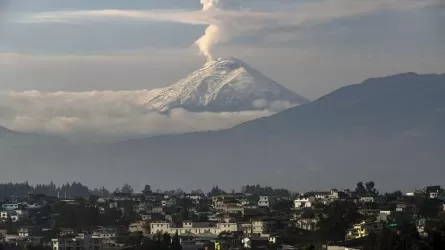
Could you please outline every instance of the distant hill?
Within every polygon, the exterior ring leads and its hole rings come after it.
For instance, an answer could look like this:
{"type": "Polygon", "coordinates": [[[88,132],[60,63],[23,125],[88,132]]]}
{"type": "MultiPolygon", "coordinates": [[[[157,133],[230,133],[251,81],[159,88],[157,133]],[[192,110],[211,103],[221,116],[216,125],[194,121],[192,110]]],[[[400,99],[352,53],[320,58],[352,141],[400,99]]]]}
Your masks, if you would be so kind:
{"type": "MultiPolygon", "coordinates": [[[[56,136],[46,135],[42,135],[34,133],[16,132],[0,125],[0,147],[5,147],[9,148],[22,147],[45,146],[61,144],[66,144],[69,142],[62,138],[56,136]]],[[[1,159],[0,162],[1,165],[1,159]]]]}
{"type": "Polygon", "coordinates": [[[413,73],[406,73],[387,77],[368,79],[362,83],[341,88],[309,104],[282,112],[273,116],[251,121],[238,126],[233,130],[241,130],[247,133],[272,133],[279,132],[308,134],[310,132],[317,133],[325,133],[333,135],[359,133],[405,133],[414,130],[425,133],[445,132],[445,130],[431,130],[440,125],[445,114],[445,75],[420,75],[413,73]]]}
{"type": "Polygon", "coordinates": [[[399,188],[410,189],[428,184],[445,184],[442,177],[445,164],[445,75],[422,75],[408,73],[387,77],[370,79],[358,84],[345,87],[309,103],[282,112],[272,116],[248,122],[227,130],[212,132],[203,132],[93,145],[60,145],[56,147],[43,144],[36,147],[19,148],[5,147],[0,153],[2,164],[10,167],[2,169],[2,178],[42,180],[79,180],[92,186],[148,183],[154,187],[167,188],[207,188],[217,184],[222,187],[235,188],[245,184],[257,183],[302,190],[331,188],[352,188],[358,180],[376,182],[377,188],[388,190],[399,188]],[[27,172],[17,173],[27,164],[27,172]]]}

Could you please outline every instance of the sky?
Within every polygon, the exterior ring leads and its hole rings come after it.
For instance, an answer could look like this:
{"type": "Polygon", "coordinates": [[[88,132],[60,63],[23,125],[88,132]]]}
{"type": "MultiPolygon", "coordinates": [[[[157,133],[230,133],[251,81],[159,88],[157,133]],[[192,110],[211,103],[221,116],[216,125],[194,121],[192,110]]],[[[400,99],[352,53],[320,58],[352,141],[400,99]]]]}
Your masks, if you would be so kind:
{"type": "Polygon", "coordinates": [[[255,114],[189,114],[179,110],[179,116],[158,119],[136,112],[140,106],[120,90],[132,91],[132,95],[138,95],[144,90],[167,86],[176,82],[201,66],[208,58],[233,56],[243,60],[280,84],[312,100],[343,86],[361,82],[368,78],[407,72],[428,73],[445,73],[445,2],[440,0],[203,0],[202,5],[199,0],[38,0],[1,0],[0,25],[0,89],[2,97],[0,104],[0,124],[15,130],[52,133],[95,132],[102,130],[117,134],[140,133],[179,132],[224,128],[243,121],[271,114],[266,111],[255,114]],[[183,117],[195,123],[177,127],[183,117]],[[66,92],[82,92],[73,99],[66,92]],[[214,126],[222,120],[226,121],[224,126],[214,126]],[[164,127],[175,128],[160,131],[164,127]]]}

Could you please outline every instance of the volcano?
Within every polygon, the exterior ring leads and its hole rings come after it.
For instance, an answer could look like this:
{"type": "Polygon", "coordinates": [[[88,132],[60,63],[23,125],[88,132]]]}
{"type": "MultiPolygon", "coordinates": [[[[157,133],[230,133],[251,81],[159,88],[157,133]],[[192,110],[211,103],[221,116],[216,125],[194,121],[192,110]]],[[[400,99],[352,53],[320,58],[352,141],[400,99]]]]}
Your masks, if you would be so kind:
{"type": "Polygon", "coordinates": [[[308,103],[307,99],[282,86],[251,67],[243,61],[233,58],[221,58],[207,62],[203,67],[195,71],[175,84],[164,88],[155,89],[151,91],[150,99],[145,104],[152,109],[159,112],[167,112],[172,109],[177,108],[182,108],[194,112],[228,112],[252,110],[262,110],[266,109],[278,111],[298,105],[308,103]]]}

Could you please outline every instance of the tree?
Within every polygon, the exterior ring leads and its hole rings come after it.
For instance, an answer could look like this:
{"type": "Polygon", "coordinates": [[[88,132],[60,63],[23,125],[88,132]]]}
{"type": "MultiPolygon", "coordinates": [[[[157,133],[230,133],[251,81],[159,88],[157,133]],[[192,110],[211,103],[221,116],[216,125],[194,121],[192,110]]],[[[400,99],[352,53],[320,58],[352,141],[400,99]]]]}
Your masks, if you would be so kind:
{"type": "Polygon", "coordinates": [[[362,183],[361,181],[357,183],[357,186],[355,190],[356,193],[361,195],[366,194],[366,189],[363,183],[363,181],[362,183]]]}
{"type": "Polygon", "coordinates": [[[121,189],[120,191],[123,193],[125,193],[132,194],[134,190],[133,189],[129,184],[124,184],[124,185],[121,189]]]}
{"type": "Polygon", "coordinates": [[[377,195],[378,193],[378,192],[375,187],[375,183],[372,181],[370,181],[365,184],[366,188],[366,193],[370,195],[377,195]]]}
{"type": "Polygon", "coordinates": [[[432,249],[445,249],[445,221],[441,220],[439,221],[430,221],[425,227],[425,231],[427,232],[428,236],[428,242],[429,242],[432,249]]]}
{"type": "Polygon", "coordinates": [[[223,194],[224,194],[226,193],[217,186],[214,186],[209,193],[209,196],[215,196],[223,194]]]}
{"type": "Polygon", "coordinates": [[[172,240],[169,234],[168,233],[164,233],[162,237],[162,249],[169,249],[171,245],[172,241],[172,240]]]}
{"type": "Polygon", "coordinates": [[[386,200],[389,202],[398,200],[402,198],[403,197],[403,193],[399,190],[397,191],[395,191],[391,193],[385,193],[386,200]]]}
{"type": "Polygon", "coordinates": [[[309,245],[305,247],[305,250],[315,250],[315,245],[313,244],[309,244],[309,245]]]}
{"type": "Polygon", "coordinates": [[[395,229],[391,229],[384,227],[376,236],[376,241],[375,243],[373,237],[369,238],[368,237],[367,247],[364,249],[372,250],[397,249],[397,245],[398,245],[400,241],[400,237],[395,229]]]}
{"type": "Polygon", "coordinates": [[[88,199],[89,202],[93,204],[93,203],[97,202],[100,197],[96,195],[90,195],[88,199]]]}
{"type": "Polygon", "coordinates": [[[294,205],[293,201],[287,200],[280,200],[278,201],[272,205],[272,207],[274,210],[281,211],[286,211],[290,212],[294,205]]]}
{"type": "Polygon", "coordinates": [[[149,185],[145,185],[143,191],[142,189],[142,194],[147,195],[151,194],[152,193],[151,186],[149,185]]]}
{"type": "Polygon", "coordinates": [[[182,250],[182,246],[181,246],[179,237],[177,231],[176,233],[172,239],[172,243],[170,249],[175,250],[182,250]]]}
{"type": "Polygon", "coordinates": [[[425,218],[437,218],[439,214],[439,213],[442,209],[442,202],[438,199],[423,199],[420,203],[418,207],[419,207],[419,215],[425,218]]]}
{"type": "Polygon", "coordinates": [[[262,196],[273,196],[286,197],[290,197],[291,195],[289,191],[285,189],[274,189],[271,187],[267,186],[263,187],[259,185],[246,185],[242,187],[242,192],[244,193],[257,195],[262,196]]]}
{"type": "Polygon", "coordinates": [[[12,234],[12,233],[14,229],[12,218],[8,215],[6,220],[5,223],[5,227],[8,234],[12,234]]]}
{"type": "Polygon", "coordinates": [[[372,233],[369,233],[368,237],[364,245],[364,250],[378,250],[378,235],[374,232],[370,232],[372,233]]]}
{"type": "Polygon", "coordinates": [[[331,204],[323,209],[323,212],[318,223],[318,232],[321,238],[324,243],[329,242],[342,242],[345,240],[346,232],[352,225],[358,222],[362,219],[362,216],[357,212],[358,208],[356,204],[351,201],[336,201],[331,204]]]}

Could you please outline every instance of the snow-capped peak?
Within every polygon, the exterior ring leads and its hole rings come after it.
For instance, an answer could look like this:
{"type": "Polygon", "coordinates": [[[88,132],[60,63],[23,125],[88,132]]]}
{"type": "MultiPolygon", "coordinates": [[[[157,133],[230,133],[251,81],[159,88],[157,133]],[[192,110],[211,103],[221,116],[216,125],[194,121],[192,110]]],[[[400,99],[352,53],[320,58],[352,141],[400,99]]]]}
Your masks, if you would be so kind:
{"type": "Polygon", "coordinates": [[[206,62],[203,67],[195,71],[175,84],[164,88],[153,90],[153,96],[147,101],[147,105],[160,112],[165,112],[174,108],[183,108],[190,111],[200,111],[223,112],[246,110],[254,110],[263,109],[271,103],[276,102],[285,102],[291,105],[298,105],[308,102],[305,98],[300,96],[276,83],[248,65],[244,62],[235,58],[219,58],[215,60],[206,62]]]}

